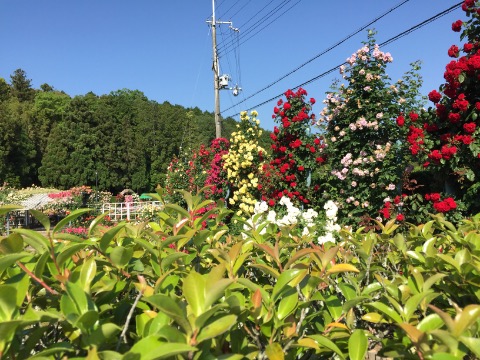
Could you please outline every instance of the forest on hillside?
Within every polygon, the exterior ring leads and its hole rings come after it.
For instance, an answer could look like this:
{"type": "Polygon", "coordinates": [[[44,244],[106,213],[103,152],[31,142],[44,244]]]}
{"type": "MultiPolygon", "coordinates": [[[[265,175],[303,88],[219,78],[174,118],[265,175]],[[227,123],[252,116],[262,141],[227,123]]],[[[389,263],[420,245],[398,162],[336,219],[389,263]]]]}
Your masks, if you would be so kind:
{"type": "MultiPolygon", "coordinates": [[[[10,83],[0,77],[0,133],[2,137],[0,144],[0,183],[7,183],[11,186],[20,187],[35,185],[63,189],[81,185],[96,186],[101,190],[107,190],[114,193],[129,187],[138,192],[152,190],[164,181],[168,165],[172,159],[197,148],[202,144],[208,145],[215,137],[214,114],[197,108],[187,108],[167,102],[159,103],[149,99],[139,90],[120,89],[105,95],[97,95],[91,92],[84,95],[72,97],[48,84],[42,84],[39,89],[34,89],[24,70],[18,68],[10,77],[10,83]]],[[[222,135],[228,138],[235,128],[235,119],[227,118],[222,121],[222,135]]],[[[261,141],[269,143],[269,132],[265,131],[261,141]]]]}

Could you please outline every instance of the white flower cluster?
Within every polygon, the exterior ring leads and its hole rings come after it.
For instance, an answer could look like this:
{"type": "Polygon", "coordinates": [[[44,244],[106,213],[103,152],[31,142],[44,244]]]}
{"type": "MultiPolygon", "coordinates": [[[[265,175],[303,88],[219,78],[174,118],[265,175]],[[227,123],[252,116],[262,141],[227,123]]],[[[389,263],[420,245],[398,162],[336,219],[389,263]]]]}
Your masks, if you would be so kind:
{"type": "MultiPolygon", "coordinates": [[[[289,198],[284,196],[280,200],[279,204],[285,206],[287,211],[283,216],[279,217],[277,213],[273,210],[268,211],[269,207],[265,201],[257,202],[254,207],[254,213],[244,226],[244,230],[248,230],[250,228],[254,228],[265,222],[275,224],[280,227],[299,224],[304,224],[302,235],[306,235],[310,233],[310,228],[314,227],[316,218],[318,217],[318,213],[312,209],[308,209],[304,211],[294,206],[289,198]],[[259,216],[262,214],[267,216],[259,216]]],[[[265,231],[265,227],[260,232],[262,235],[265,231]]]]}
{"type": "Polygon", "coordinates": [[[338,208],[333,201],[330,200],[323,206],[326,211],[326,217],[327,219],[325,227],[326,233],[318,238],[319,244],[323,244],[327,242],[335,242],[334,233],[340,231],[340,227],[337,223],[337,216],[338,208]]]}

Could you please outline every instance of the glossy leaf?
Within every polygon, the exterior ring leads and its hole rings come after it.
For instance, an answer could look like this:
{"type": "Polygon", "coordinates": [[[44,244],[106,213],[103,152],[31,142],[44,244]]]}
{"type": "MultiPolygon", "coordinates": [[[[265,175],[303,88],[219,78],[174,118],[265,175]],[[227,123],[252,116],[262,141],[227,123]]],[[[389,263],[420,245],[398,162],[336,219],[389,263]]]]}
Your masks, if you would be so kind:
{"type": "Polygon", "coordinates": [[[13,233],[8,236],[3,238],[0,238],[0,254],[4,254],[2,255],[17,253],[21,252],[24,248],[23,239],[21,235],[17,233],[13,233]]]}
{"type": "Polygon", "coordinates": [[[58,232],[70,223],[74,221],[81,216],[91,211],[91,209],[78,209],[73,211],[68,215],[57,223],[53,230],[53,234],[58,232]]]}
{"type": "Polygon", "coordinates": [[[179,325],[189,334],[192,330],[189,322],[186,317],[186,315],[180,306],[171,298],[165,295],[157,294],[152,296],[144,298],[145,301],[153,305],[171,318],[179,325]]]}
{"type": "Polygon", "coordinates": [[[192,310],[193,314],[198,317],[206,308],[205,303],[206,283],[204,278],[198,273],[192,270],[184,280],[182,289],[185,297],[189,305],[192,310]]]}
{"type": "Polygon", "coordinates": [[[288,296],[282,298],[280,302],[276,311],[276,312],[278,319],[283,320],[295,310],[298,304],[298,296],[297,292],[294,292],[294,293],[288,296]]]}
{"type": "Polygon", "coordinates": [[[176,355],[198,350],[196,348],[183,343],[169,343],[158,340],[156,336],[149,336],[142,339],[135,343],[130,350],[124,355],[122,360],[153,360],[171,358],[176,355]]]}
{"type": "Polygon", "coordinates": [[[310,338],[316,341],[320,348],[324,348],[328,349],[332,351],[341,359],[345,359],[345,356],[335,343],[326,337],[321,335],[311,335],[306,338],[310,338]]]}
{"type": "Polygon", "coordinates": [[[219,336],[227,331],[236,323],[237,317],[236,315],[226,315],[203,327],[200,331],[197,337],[197,343],[201,343],[203,341],[219,336]]]}
{"type": "Polygon", "coordinates": [[[265,353],[268,359],[271,360],[284,360],[284,355],[283,350],[280,344],[278,343],[272,343],[268,345],[267,345],[265,349],[265,353]]]}
{"type": "Polygon", "coordinates": [[[348,345],[349,357],[350,360],[364,360],[368,349],[368,340],[364,330],[356,329],[351,335],[348,341],[348,345]]]}
{"type": "Polygon", "coordinates": [[[356,267],[350,264],[335,264],[327,270],[326,274],[329,275],[333,274],[334,273],[349,272],[353,272],[358,273],[359,271],[356,267]]]}
{"type": "Polygon", "coordinates": [[[110,259],[111,259],[113,264],[118,267],[123,268],[129,263],[133,255],[133,249],[130,247],[126,248],[122,246],[118,246],[114,248],[113,249],[109,255],[110,259]]]}

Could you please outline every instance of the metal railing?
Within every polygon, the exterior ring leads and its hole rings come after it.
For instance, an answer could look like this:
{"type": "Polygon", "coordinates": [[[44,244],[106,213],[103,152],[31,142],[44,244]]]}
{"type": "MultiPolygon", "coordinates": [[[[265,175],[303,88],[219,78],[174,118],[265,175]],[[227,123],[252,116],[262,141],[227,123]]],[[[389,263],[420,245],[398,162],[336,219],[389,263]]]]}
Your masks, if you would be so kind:
{"type": "Polygon", "coordinates": [[[159,201],[143,201],[141,202],[113,203],[106,203],[102,204],[101,211],[103,213],[108,213],[108,215],[112,221],[132,220],[142,215],[146,207],[152,206],[157,207],[161,207],[162,203],[159,201]]]}

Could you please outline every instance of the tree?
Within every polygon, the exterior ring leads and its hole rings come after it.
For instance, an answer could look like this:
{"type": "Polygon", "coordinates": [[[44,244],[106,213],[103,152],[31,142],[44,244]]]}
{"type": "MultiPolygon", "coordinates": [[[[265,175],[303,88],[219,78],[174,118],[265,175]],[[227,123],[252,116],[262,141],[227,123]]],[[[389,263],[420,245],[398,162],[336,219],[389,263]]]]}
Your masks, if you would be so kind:
{"type": "Polygon", "coordinates": [[[26,101],[32,101],[35,95],[35,92],[31,85],[31,80],[27,78],[26,72],[21,69],[17,69],[11,76],[11,82],[12,92],[13,96],[17,97],[21,102],[26,101]]]}

